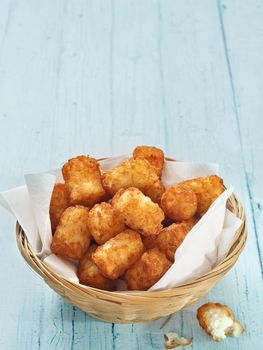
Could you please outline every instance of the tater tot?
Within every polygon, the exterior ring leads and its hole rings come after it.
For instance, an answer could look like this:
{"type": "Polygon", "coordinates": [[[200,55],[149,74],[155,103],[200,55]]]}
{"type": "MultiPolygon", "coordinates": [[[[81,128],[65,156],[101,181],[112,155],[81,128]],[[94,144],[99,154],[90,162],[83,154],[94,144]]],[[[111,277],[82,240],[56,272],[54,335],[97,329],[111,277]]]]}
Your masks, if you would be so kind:
{"type": "Polygon", "coordinates": [[[103,202],[95,205],[90,211],[88,223],[90,232],[93,237],[98,244],[103,244],[108,240],[124,230],[125,228],[124,220],[113,207],[112,205],[108,203],[103,202]]]}
{"type": "Polygon", "coordinates": [[[161,180],[157,181],[153,184],[153,185],[149,187],[144,190],[144,194],[152,199],[152,201],[159,204],[161,200],[161,198],[164,192],[165,192],[165,188],[161,180]]]}
{"type": "Polygon", "coordinates": [[[185,181],[180,184],[190,186],[192,190],[196,193],[197,199],[197,213],[202,216],[206,213],[212,203],[216,200],[219,195],[223,193],[225,189],[224,184],[222,179],[216,175],[210,175],[212,176],[202,177],[185,181]]]}
{"type": "Polygon", "coordinates": [[[161,230],[158,236],[152,242],[148,244],[148,248],[153,248],[153,247],[157,248],[166,255],[167,259],[169,259],[172,263],[174,260],[174,255],[177,249],[181,244],[188,233],[195,224],[195,220],[189,219],[192,221],[188,221],[180,223],[175,223],[161,230]]]}
{"type": "Polygon", "coordinates": [[[150,196],[152,190],[155,198],[156,196],[155,192],[160,190],[160,181],[154,169],[147,160],[141,159],[131,159],[127,161],[112,169],[103,175],[103,183],[105,188],[108,193],[112,196],[119,190],[123,188],[135,187],[139,189],[144,193],[148,191],[150,196]]]}
{"type": "Polygon", "coordinates": [[[155,248],[149,250],[145,252],[137,262],[130,268],[129,268],[125,274],[125,281],[129,290],[147,290],[159,280],[165,273],[169,269],[172,264],[171,263],[162,252],[155,248]]]}
{"type": "Polygon", "coordinates": [[[51,198],[50,204],[50,208],[49,213],[50,211],[50,216],[52,231],[54,233],[62,214],[70,205],[69,197],[69,193],[67,188],[64,183],[59,183],[54,186],[51,198]]]}
{"type": "Polygon", "coordinates": [[[162,150],[155,147],[147,146],[139,146],[134,149],[133,154],[133,158],[136,159],[144,159],[148,161],[155,170],[157,174],[160,178],[162,173],[164,162],[164,154],[162,150]]]}
{"type": "Polygon", "coordinates": [[[164,214],[161,208],[148,197],[143,194],[138,188],[131,187],[121,192],[119,197],[118,192],[113,200],[113,205],[123,218],[126,225],[131,228],[145,236],[150,235],[157,235],[162,228],[162,222],[164,218],[164,214]]]}
{"type": "Polygon", "coordinates": [[[161,201],[161,207],[167,216],[176,221],[180,221],[189,219],[195,215],[197,208],[197,197],[195,193],[190,186],[184,185],[179,184],[179,185],[168,187],[162,196],[161,201]]]}
{"type": "Polygon", "coordinates": [[[113,280],[119,277],[132,265],[138,260],[144,251],[144,247],[140,236],[137,232],[127,229],[122,232],[102,245],[98,247],[94,253],[92,254],[92,258],[94,262],[103,274],[106,277],[113,280]]]}
{"type": "Polygon", "coordinates": [[[87,252],[82,258],[79,263],[78,270],[78,276],[80,283],[91,287],[111,291],[115,289],[115,284],[112,280],[108,279],[104,276],[102,274],[96,265],[92,260],[92,253],[96,250],[98,246],[94,244],[89,247],[89,248],[87,252]]]}
{"type": "Polygon", "coordinates": [[[105,194],[105,191],[102,185],[101,174],[99,164],[96,159],[84,156],[79,156],[69,160],[63,167],[62,170],[63,176],[67,187],[68,187],[70,195],[70,201],[72,205],[78,204],[90,207],[101,200],[105,194]]]}
{"type": "Polygon", "coordinates": [[[91,236],[89,231],[88,224],[89,211],[88,208],[81,206],[76,206],[67,208],[62,215],[59,223],[56,229],[51,246],[51,249],[54,254],[67,258],[79,260],[84,254],[86,252],[91,240],[91,236]]]}
{"type": "Polygon", "coordinates": [[[213,340],[219,342],[225,339],[229,336],[239,337],[245,330],[238,320],[236,320],[233,311],[226,305],[218,303],[213,303],[209,302],[201,306],[197,311],[197,318],[200,325],[203,329],[208,335],[212,336],[213,340]]]}

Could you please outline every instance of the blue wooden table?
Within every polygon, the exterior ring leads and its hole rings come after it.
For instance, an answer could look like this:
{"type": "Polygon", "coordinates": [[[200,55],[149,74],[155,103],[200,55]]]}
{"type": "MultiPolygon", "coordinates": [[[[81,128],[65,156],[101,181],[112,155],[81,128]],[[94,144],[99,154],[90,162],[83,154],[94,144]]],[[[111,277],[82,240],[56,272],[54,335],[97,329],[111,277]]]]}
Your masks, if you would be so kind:
{"type": "Polygon", "coordinates": [[[98,157],[122,154],[141,144],[151,144],[163,148],[169,156],[179,159],[199,161],[217,161],[221,167],[221,173],[227,184],[233,184],[246,209],[248,219],[249,237],[245,250],[235,267],[212,291],[197,304],[174,315],[164,329],[159,329],[164,319],[148,324],[120,325],[100,322],[66,303],[28,268],[18,251],[15,238],[15,220],[0,209],[0,350],[106,349],[127,350],[163,349],[163,332],[175,330],[194,339],[192,349],[233,349],[252,350],[262,348],[263,326],[263,254],[262,216],[263,180],[263,3],[259,0],[202,0],[198,1],[156,0],[69,1],[65,0],[0,0],[0,191],[24,183],[23,174],[41,171],[59,166],[70,157],[83,153],[98,157]],[[238,339],[230,339],[218,345],[212,342],[199,328],[195,316],[197,307],[208,300],[223,302],[230,306],[247,331],[238,339]]]}

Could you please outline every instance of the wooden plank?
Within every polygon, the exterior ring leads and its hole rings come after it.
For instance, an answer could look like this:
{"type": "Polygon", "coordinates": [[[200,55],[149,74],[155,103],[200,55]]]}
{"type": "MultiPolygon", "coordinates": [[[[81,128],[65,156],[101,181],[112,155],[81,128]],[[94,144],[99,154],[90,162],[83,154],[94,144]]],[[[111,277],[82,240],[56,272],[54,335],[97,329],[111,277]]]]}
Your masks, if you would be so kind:
{"type": "Polygon", "coordinates": [[[260,265],[262,280],[263,278],[263,238],[260,233],[262,228],[263,222],[262,210],[263,208],[263,190],[261,184],[261,180],[263,176],[262,162],[263,144],[263,133],[258,131],[261,129],[262,112],[263,104],[262,100],[263,82],[263,75],[262,71],[263,57],[261,53],[263,49],[263,25],[262,20],[263,12],[262,3],[259,1],[252,1],[247,7],[245,3],[239,4],[239,1],[224,1],[222,4],[218,2],[221,20],[221,27],[224,34],[225,32],[225,48],[228,60],[228,67],[231,78],[233,99],[235,102],[235,111],[239,132],[240,142],[242,149],[242,160],[245,173],[246,185],[248,191],[252,216],[254,232],[256,236],[257,249],[260,265]],[[236,16],[237,10],[239,15],[236,16]]]}

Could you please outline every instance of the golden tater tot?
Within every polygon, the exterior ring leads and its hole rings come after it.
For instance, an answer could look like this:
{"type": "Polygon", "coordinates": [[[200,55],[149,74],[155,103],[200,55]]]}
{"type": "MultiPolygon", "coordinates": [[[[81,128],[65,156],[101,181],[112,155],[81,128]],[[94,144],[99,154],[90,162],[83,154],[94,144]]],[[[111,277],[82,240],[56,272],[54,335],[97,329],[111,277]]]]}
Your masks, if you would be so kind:
{"type": "Polygon", "coordinates": [[[212,203],[216,200],[219,195],[223,193],[225,189],[224,184],[222,179],[216,175],[210,175],[212,176],[202,177],[185,181],[179,184],[187,185],[191,187],[191,188],[195,193],[197,197],[197,212],[200,216],[204,215],[212,203]]]}
{"type": "Polygon", "coordinates": [[[52,230],[53,234],[58,224],[62,214],[70,205],[69,197],[69,193],[67,187],[62,183],[58,183],[54,186],[53,190],[50,203],[50,208],[49,213],[50,211],[50,217],[52,230]]]}
{"type": "Polygon", "coordinates": [[[168,187],[162,196],[161,201],[161,207],[167,216],[176,221],[180,221],[189,219],[195,215],[197,208],[197,197],[195,193],[190,186],[184,185],[179,184],[179,185],[168,187]]]}
{"type": "Polygon", "coordinates": [[[160,179],[159,181],[157,181],[151,186],[144,190],[144,194],[152,199],[152,201],[159,204],[161,200],[161,198],[164,192],[165,192],[165,188],[160,179]]]}
{"type": "Polygon", "coordinates": [[[162,173],[164,162],[164,154],[162,150],[155,147],[147,146],[139,146],[134,149],[133,154],[133,158],[136,159],[144,159],[148,161],[155,170],[157,174],[160,178],[162,173]]]}
{"type": "Polygon", "coordinates": [[[127,229],[125,230],[109,240],[105,243],[97,248],[95,252],[91,255],[94,262],[103,274],[106,277],[113,280],[119,277],[132,265],[138,260],[144,251],[144,247],[140,236],[137,232],[127,229]]]}
{"type": "Polygon", "coordinates": [[[62,170],[63,176],[70,193],[70,201],[72,205],[78,204],[90,207],[101,200],[105,194],[105,191],[102,185],[100,168],[98,163],[96,159],[84,156],[79,156],[69,160],[63,167],[62,170]]]}
{"type": "Polygon", "coordinates": [[[162,252],[155,248],[145,252],[137,262],[130,268],[129,268],[125,274],[125,281],[129,290],[147,290],[157,282],[165,273],[169,269],[172,264],[171,263],[162,252]]]}
{"type": "Polygon", "coordinates": [[[240,321],[236,320],[233,312],[228,306],[218,303],[213,303],[209,302],[201,306],[197,311],[197,318],[201,327],[205,330],[205,332],[213,338],[213,340],[218,342],[224,339],[229,336],[239,337],[245,330],[239,322],[240,321]]]}
{"type": "Polygon", "coordinates": [[[103,202],[95,205],[90,211],[88,223],[90,232],[93,237],[98,244],[103,244],[108,240],[124,230],[125,228],[124,220],[113,207],[112,205],[108,203],[103,202]]]}
{"type": "Polygon", "coordinates": [[[141,190],[142,192],[149,191],[151,187],[156,186],[155,183],[160,181],[154,169],[147,160],[141,159],[131,159],[106,172],[108,173],[103,174],[103,183],[105,188],[107,192],[112,196],[119,190],[123,188],[135,187],[141,190]]]}
{"type": "Polygon", "coordinates": [[[88,222],[89,212],[88,208],[81,206],[76,206],[67,208],[62,215],[58,225],[55,232],[51,245],[51,249],[54,254],[67,258],[79,260],[84,254],[86,252],[91,240],[91,236],[88,227],[88,222]]]}
{"type": "Polygon", "coordinates": [[[148,244],[148,248],[153,248],[153,247],[157,248],[166,255],[167,259],[169,259],[172,263],[174,260],[174,255],[177,249],[181,244],[188,233],[195,224],[194,220],[190,219],[191,221],[179,223],[175,223],[167,227],[162,229],[157,237],[152,242],[148,244]]]}
{"type": "Polygon", "coordinates": [[[164,218],[164,214],[161,208],[148,197],[143,194],[138,188],[131,187],[120,191],[120,196],[118,192],[112,202],[114,207],[120,213],[123,218],[126,225],[131,228],[145,236],[150,235],[157,235],[162,228],[162,222],[164,218]]]}
{"type": "Polygon", "coordinates": [[[108,279],[104,276],[102,274],[96,265],[92,260],[92,253],[96,250],[98,246],[94,244],[89,247],[89,248],[87,252],[82,258],[79,263],[78,271],[78,275],[80,283],[94,288],[97,288],[111,291],[115,289],[115,284],[112,280],[108,279]]]}
{"type": "Polygon", "coordinates": [[[187,220],[182,221],[189,230],[191,230],[194,225],[199,221],[200,217],[197,215],[196,215],[191,218],[187,220]]]}

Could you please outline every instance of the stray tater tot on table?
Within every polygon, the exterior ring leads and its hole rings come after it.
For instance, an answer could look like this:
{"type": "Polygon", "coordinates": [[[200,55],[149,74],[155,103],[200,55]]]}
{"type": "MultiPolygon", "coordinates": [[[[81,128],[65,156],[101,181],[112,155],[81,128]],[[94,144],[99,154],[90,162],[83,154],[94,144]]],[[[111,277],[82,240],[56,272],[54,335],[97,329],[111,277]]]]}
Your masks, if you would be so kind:
{"type": "Polygon", "coordinates": [[[88,226],[89,211],[87,207],[81,206],[76,206],[67,208],[62,215],[59,223],[55,231],[51,245],[51,249],[54,254],[67,258],[79,260],[84,254],[89,246],[91,239],[91,237],[88,226]]]}
{"type": "Polygon", "coordinates": [[[165,273],[171,266],[171,263],[162,252],[155,248],[149,250],[144,253],[141,257],[125,274],[125,281],[129,290],[147,290],[157,282],[165,273]]]}
{"type": "Polygon", "coordinates": [[[172,186],[166,189],[164,193],[161,198],[161,207],[167,216],[176,221],[180,221],[189,219],[195,215],[197,208],[197,197],[195,193],[190,186],[177,184],[179,185],[172,186]]]}
{"type": "Polygon", "coordinates": [[[186,185],[191,187],[191,188],[195,193],[197,197],[197,212],[200,216],[204,215],[214,201],[223,193],[225,189],[224,184],[222,179],[216,175],[209,175],[211,176],[197,178],[188,180],[181,183],[180,184],[186,185]]]}
{"type": "Polygon", "coordinates": [[[148,248],[153,248],[153,247],[157,248],[166,255],[167,259],[169,259],[172,263],[174,260],[174,255],[176,251],[183,241],[188,233],[195,224],[196,220],[191,219],[184,222],[179,223],[175,223],[167,227],[162,229],[156,239],[151,242],[152,243],[148,242],[148,248]]]}
{"type": "Polygon", "coordinates": [[[212,336],[213,340],[218,342],[224,339],[229,336],[239,337],[245,330],[239,322],[240,321],[236,320],[233,312],[228,306],[218,303],[213,303],[209,302],[201,306],[197,311],[197,318],[201,327],[203,328],[208,335],[212,336]]]}
{"type": "Polygon", "coordinates": [[[54,233],[56,228],[63,213],[70,205],[69,196],[69,192],[65,184],[61,183],[56,183],[53,189],[53,190],[50,203],[50,208],[49,213],[50,211],[50,216],[52,231],[54,233]]]}
{"type": "Polygon", "coordinates": [[[162,228],[162,224],[161,223],[164,219],[164,214],[161,208],[148,197],[143,194],[139,189],[132,187],[125,190],[120,190],[120,192],[116,194],[116,198],[113,198],[113,205],[123,218],[126,225],[132,229],[133,229],[145,236],[150,235],[157,235],[162,228]]]}
{"type": "Polygon", "coordinates": [[[93,237],[98,244],[104,244],[108,240],[124,230],[125,226],[123,218],[119,214],[113,207],[110,203],[103,202],[95,205],[90,211],[89,214],[89,219],[88,221],[90,232],[93,237]]]}
{"type": "Polygon", "coordinates": [[[92,260],[92,253],[96,250],[98,246],[96,244],[92,244],[89,248],[87,252],[82,258],[79,263],[78,270],[78,276],[80,283],[91,287],[111,291],[115,289],[115,282],[109,279],[108,279],[104,276],[102,274],[96,265],[92,260]]]}
{"type": "Polygon", "coordinates": [[[160,185],[160,180],[154,169],[147,160],[143,159],[130,159],[117,166],[104,174],[103,175],[103,183],[106,190],[109,195],[113,196],[116,192],[122,188],[126,189],[130,187],[135,187],[139,189],[144,193],[146,191],[150,191],[151,188],[157,186],[156,181],[160,185]]]}
{"type": "Polygon", "coordinates": [[[94,262],[103,274],[106,277],[113,280],[119,277],[132,265],[138,260],[144,251],[144,247],[139,233],[128,229],[127,229],[112,238],[102,245],[98,247],[94,253],[92,254],[92,258],[94,262]]]}
{"type": "Polygon", "coordinates": [[[162,150],[155,147],[147,146],[139,146],[134,149],[133,154],[133,158],[136,159],[144,159],[148,161],[155,170],[157,175],[161,178],[164,162],[164,154],[162,150]]]}
{"type": "Polygon", "coordinates": [[[100,166],[96,159],[84,156],[79,156],[69,160],[63,167],[62,170],[63,176],[67,187],[68,187],[70,195],[70,201],[72,205],[78,204],[90,207],[96,203],[100,202],[105,195],[105,191],[102,185],[100,166]]]}

